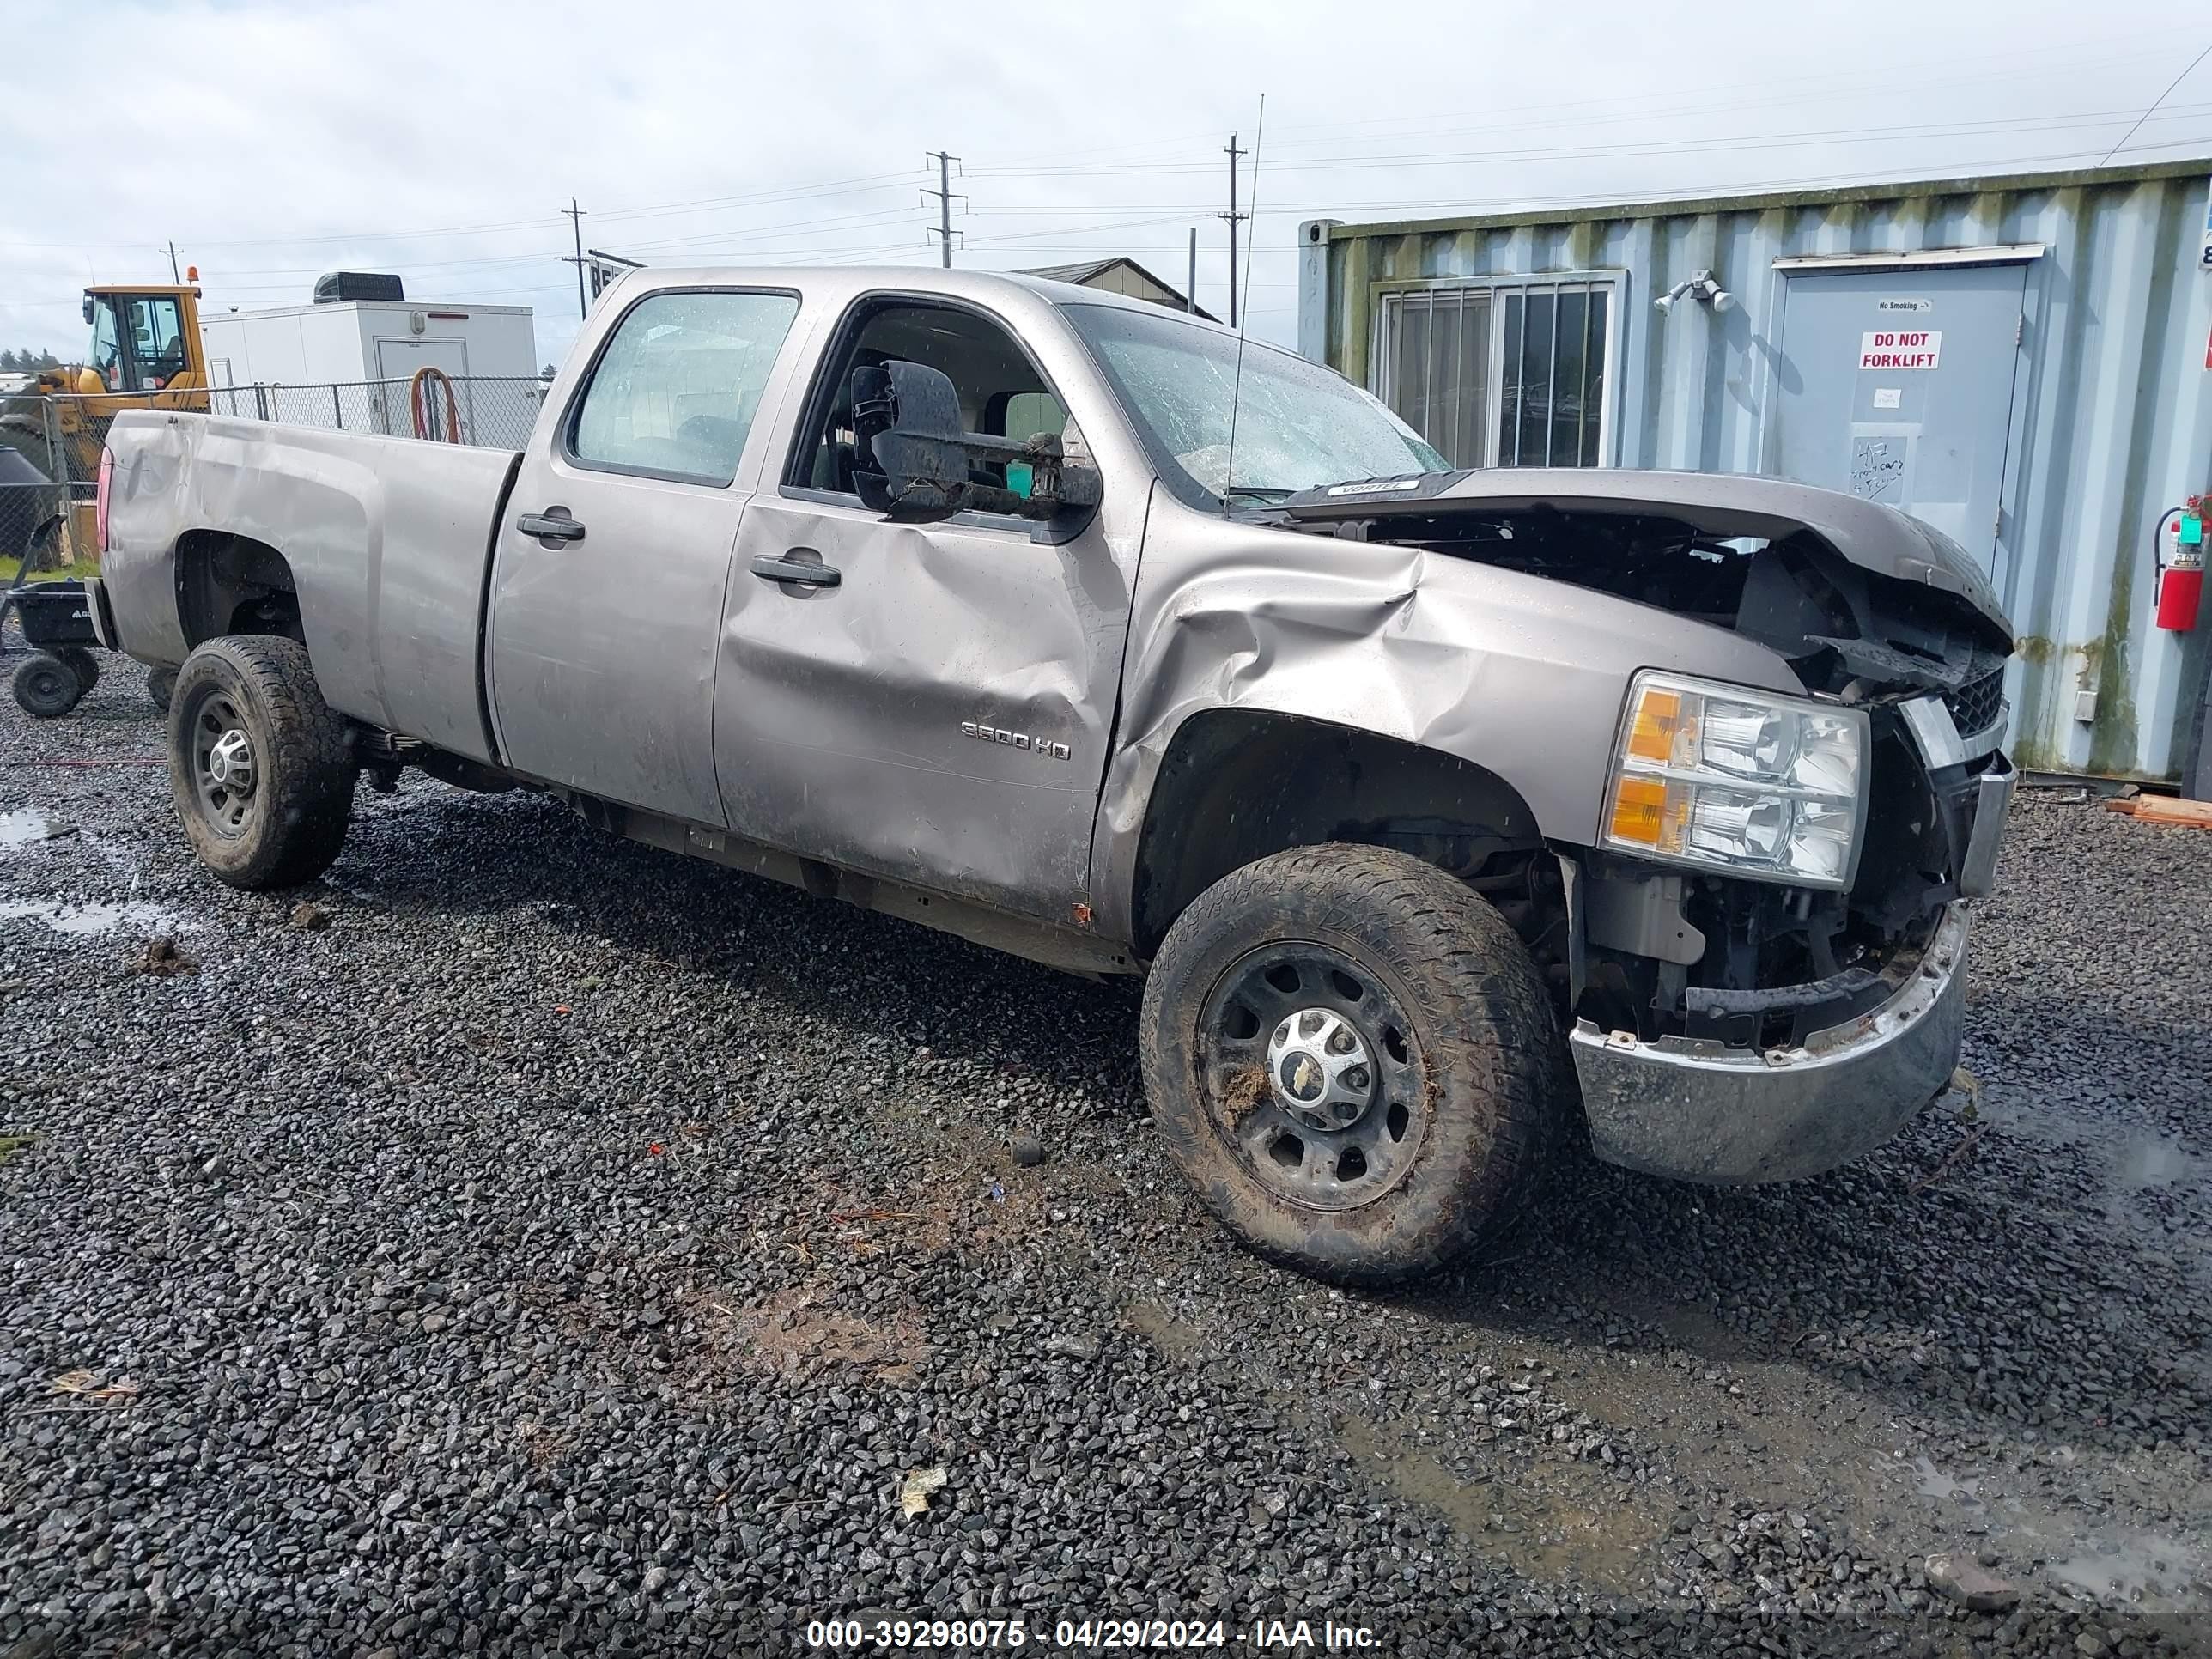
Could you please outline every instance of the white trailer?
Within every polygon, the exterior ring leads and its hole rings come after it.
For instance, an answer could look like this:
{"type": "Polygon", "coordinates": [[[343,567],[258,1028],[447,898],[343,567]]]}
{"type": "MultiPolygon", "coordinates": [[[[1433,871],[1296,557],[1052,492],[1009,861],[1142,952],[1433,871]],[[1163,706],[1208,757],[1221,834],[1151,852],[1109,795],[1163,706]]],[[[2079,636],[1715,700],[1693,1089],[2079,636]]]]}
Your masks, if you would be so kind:
{"type": "Polygon", "coordinates": [[[455,377],[535,377],[539,370],[532,307],[450,302],[349,300],[203,315],[203,332],[214,386],[298,386],[404,380],[428,365],[455,377]]]}

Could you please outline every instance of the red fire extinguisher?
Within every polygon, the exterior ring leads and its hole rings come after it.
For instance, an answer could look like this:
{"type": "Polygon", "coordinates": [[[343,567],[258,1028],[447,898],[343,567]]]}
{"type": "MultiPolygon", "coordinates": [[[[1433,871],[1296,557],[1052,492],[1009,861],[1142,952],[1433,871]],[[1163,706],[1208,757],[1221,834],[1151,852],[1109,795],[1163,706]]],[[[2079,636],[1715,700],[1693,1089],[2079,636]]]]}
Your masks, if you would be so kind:
{"type": "Polygon", "coordinates": [[[2179,520],[2173,556],[2159,562],[2156,592],[2156,626],[2166,630],[2184,631],[2193,629],[2197,622],[2204,581],[2204,498],[2192,495],[2185,507],[2169,511],[2160,518],[2154,540],[2154,558],[2162,553],[2165,526],[2178,517],[2179,520]]]}

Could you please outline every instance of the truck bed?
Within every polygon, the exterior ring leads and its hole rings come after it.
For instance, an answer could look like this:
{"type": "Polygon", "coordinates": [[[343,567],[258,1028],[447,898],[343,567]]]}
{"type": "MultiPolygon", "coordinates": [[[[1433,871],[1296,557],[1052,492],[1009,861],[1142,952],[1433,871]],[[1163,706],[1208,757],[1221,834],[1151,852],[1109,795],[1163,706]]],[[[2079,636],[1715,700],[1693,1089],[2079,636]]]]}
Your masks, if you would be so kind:
{"type": "Polygon", "coordinates": [[[482,693],[483,623],[491,535],[520,457],[500,451],[180,412],[140,410],[118,416],[108,441],[114,460],[104,576],[121,648],[146,663],[180,664],[190,650],[179,613],[191,610],[194,562],[235,556],[236,538],[281,550],[290,567],[320,688],[331,707],[368,725],[407,733],[473,760],[493,757],[482,693]]]}

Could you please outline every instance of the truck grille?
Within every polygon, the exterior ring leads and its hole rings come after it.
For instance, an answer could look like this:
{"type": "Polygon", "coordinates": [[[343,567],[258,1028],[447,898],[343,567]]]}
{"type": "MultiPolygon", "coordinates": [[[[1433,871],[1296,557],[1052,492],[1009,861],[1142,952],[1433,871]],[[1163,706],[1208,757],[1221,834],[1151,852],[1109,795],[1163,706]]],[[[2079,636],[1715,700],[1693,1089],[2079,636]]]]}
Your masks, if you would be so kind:
{"type": "Polygon", "coordinates": [[[2003,707],[2003,668],[2000,666],[1942,697],[1960,736],[1968,738],[1982,732],[1999,719],[2003,707]]]}

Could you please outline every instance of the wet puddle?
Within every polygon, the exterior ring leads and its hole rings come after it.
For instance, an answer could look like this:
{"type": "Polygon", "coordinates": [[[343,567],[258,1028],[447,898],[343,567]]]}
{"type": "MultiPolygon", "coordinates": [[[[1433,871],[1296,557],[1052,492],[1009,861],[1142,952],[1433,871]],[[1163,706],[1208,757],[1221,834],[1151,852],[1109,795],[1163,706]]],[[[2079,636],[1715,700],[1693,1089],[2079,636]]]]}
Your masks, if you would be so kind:
{"type": "Polygon", "coordinates": [[[1358,1462],[1382,1479],[1401,1499],[1441,1515],[1469,1544],[1501,1553],[1528,1577],[1565,1583],[1593,1584],[1616,1594],[1633,1594],[1648,1588],[1668,1528],[1649,1496],[1618,1488],[1607,1474],[1570,1464],[1545,1467],[1542,1486],[1504,1477],[1462,1477],[1432,1455],[1355,1418],[1344,1423],[1340,1439],[1358,1462]]]}
{"type": "Polygon", "coordinates": [[[1914,1460],[1917,1489],[1924,1498],[1979,1507],[1979,1478],[1960,1480],[1954,1479],[1940,1469],[1928,1457],[1921,1456],[1914,1460]]]}
{"type": "Polygon", "coordinates": [[[75,835],[74,827],[58,823],[34,806],[0,811],[0,851],[11,850],[24,846],[75,835]]]}
{"type": "Polygon", "coordinates": [[[121,930],[171,933],[184,927],[174,913],[164,906],[146,902],[65,904],[58,902],[0,901],[0,921],[28,920],[41,922],[55,933],[74,937],[94,937],[121,930]]]}
{"type": "Polygon", "coordinates": [[[2124,1190],[2138,1191],[2148,1188],[2171,1185],[2183,1176],[2192,1162],[2179,1140],[2160,1137],[2145,1137],[2131,1140],[2122,1151],[2115,1172],[2114,1182],[2124,1190]]]}
{"type": "Polygon", "coordinates": [[[2150,1611],[2191,1611],[2204,1606],[2207,1596],[2199,1576],[2205,1564],[2187,1547],[2174,1540],[2145,1534],[2098,1544],[2081,1553],[2046,1562],[2043,1570],[2048,1577],[2081,1594],[2104,1601],[2130,1604],[2150,1611]]]}

